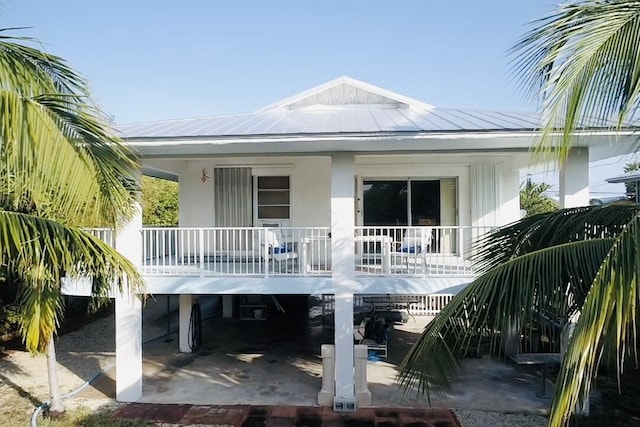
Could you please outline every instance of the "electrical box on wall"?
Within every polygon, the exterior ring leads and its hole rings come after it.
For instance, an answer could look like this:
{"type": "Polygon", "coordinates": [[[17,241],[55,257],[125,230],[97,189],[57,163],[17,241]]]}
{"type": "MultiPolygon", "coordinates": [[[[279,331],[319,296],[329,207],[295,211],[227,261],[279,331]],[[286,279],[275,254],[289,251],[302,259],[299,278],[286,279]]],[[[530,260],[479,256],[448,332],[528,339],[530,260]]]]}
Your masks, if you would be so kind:
{"type": "Polygon", "coordinates": [[[335,412],[354,412],[356,409],[356,402],[355,397],[351,398],[342,397],[338,398],[336,397],[333,404],[333,408],[335,412]]]}

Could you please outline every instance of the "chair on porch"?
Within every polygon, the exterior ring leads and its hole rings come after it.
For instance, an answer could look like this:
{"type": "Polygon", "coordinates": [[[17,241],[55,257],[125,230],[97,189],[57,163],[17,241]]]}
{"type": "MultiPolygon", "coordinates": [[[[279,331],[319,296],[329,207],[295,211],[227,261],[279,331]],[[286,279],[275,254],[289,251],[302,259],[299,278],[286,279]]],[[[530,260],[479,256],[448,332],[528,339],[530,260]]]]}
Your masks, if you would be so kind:
{"type": "Polygon", "coordinates": [[[394,246],[391,256],[393,264],[399,266],[408,273],[417,273],[419,263],[423,274],[428,274],[427,253],[431,251],[432,235],[432,227],[418,227],[407,229],[405,232],[401,242],[394,246]]]}
{"type": "Polygon", "coordinates": [[[265,234],[263,257],[269,265],[273,265],[277,264],[277,271],[281,272],[286,271],[288,261],[297,259],[298,255],[293,245],[283,242],[282,234],[280,230],[276,229],[266,229],[265,234]]]}

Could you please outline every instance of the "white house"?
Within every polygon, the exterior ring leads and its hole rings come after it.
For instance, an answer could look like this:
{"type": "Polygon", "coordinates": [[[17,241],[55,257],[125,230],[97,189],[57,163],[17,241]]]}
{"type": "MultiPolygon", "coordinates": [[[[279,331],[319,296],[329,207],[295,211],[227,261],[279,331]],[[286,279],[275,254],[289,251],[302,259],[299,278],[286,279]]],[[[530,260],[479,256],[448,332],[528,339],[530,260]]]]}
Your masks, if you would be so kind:
{"type": "MultiPolygon", "coordinates": [[[[180,227],[169,229],[142,228],[140,217],[115,237],[115,247],[138,265],[152,294],[180,294],[180,350],[188,352],[187,329],[192,297],[203,294],[223,295],[224,315],[230,316],[234,295],[335,294],[335,400],[354,400],[353,299],[360,294],[428,294],[469,283],[475,275],[469,257],[471,239],[487,230],[519,219],[519,169],[532,165],[529,150],[539,126],[536,115],[438,108],[347,77],[342,77],[251,113],[144,123],[120,126],[124,139],[140,154],[144,174],[179,181],[180,227]]],[[[560,198],[564,207],[589,204],[588,162],[627,152],[632,142],[622,131],[586,130],[579,133],[577,143],[561,173],[560,198]]],[[[116,297],[117,399],[135,402],[142,394],[141,307],[136,298],[116,297]]]]}

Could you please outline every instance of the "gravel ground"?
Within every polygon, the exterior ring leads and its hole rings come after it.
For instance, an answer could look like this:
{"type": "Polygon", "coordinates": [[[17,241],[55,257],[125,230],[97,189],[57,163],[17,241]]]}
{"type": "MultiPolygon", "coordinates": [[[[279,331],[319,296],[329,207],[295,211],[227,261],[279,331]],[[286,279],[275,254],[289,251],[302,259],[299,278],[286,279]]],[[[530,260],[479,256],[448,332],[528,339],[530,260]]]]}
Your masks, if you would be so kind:
{"type": "MultiPolygon", "coordinates": [[[[59,338],[56,343],[58,359],[58,376],[62,392],[67,393],[80,387],[84,382],[102,369],[107,368],[115,362],[115,351],[114,320],[112,315],[97,320],[59,338]]],[[[32,357],[27,353],[19,351],[9,351],[0,358],[0,425],[25,425],[37,404],[48,399],[47,369],[45,357],[32,357]]],[[[546,425],[546,417],[535,415],[459,410],[454,410],[463,427],[514,426],[529,426],[534,427],[546,425]]],[[[162,297],[155,301],[151,300],[146,304],[143,316],[144,326],[144,341],[160,336],[166,332],[166,300],[162,297]]],[[[108,398],[88,399],[84,398],[71,398],[64,401],[68,409],[83,407],[93,410],[108,410],[117,408],[118,403],[108,398]]],[[[177,307],[175,301],[171,307],[177,307]]]]}
{"type": "Polygon", "coordinates": [[[455,414],[463,427],[510,427],[514,426],[523,427],[541,427],[547,425],[547,418],[540,415],[508,413],[477,411],[455,410],[455,414]]]}

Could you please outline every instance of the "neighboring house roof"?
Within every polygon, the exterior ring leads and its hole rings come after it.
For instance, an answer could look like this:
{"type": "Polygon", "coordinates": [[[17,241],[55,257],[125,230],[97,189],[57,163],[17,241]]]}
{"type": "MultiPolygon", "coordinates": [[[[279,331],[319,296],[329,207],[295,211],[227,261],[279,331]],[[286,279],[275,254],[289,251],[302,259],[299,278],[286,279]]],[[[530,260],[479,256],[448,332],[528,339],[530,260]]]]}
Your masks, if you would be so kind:
{"type": "Polygon", "coordinates": [[[620,183],[635,182],[640,181],[640,170],[635,170],[637,171],[631,171],[621,175],[614,177],[606,179],[607,183],[620,183]]]}
{"type": "Polygon", "coordinates": [[[253,113],[149,122],[118,126],[124,137],[128,139],[139,138],[220,137],[260,135],[332,134],[416,132],[495,131],[534,130],[540,127],[537,115],[528,113],[513,113],[439,108],[348,77],[341,77],[268,106],[253,113]]]}

